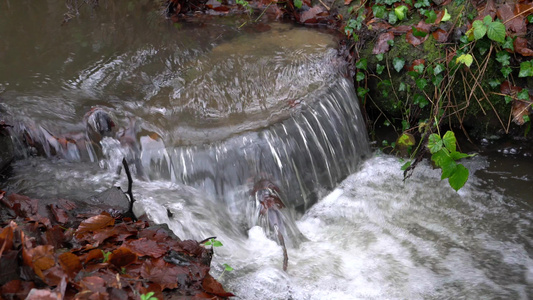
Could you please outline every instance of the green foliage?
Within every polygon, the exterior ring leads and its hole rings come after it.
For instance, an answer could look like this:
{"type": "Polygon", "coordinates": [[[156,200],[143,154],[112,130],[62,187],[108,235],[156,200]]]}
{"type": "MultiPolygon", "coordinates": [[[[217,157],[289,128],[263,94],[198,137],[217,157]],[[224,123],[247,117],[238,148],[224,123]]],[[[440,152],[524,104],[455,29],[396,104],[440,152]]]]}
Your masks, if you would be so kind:
{"type": "Polygon", "coordinates": [[[359,82],[363,80],[364,80],[365,76],[365,74],[361,72],[357,72],[356,77],[356,81],[359,82]]]}
{"type": "Polygon", "coordinates": [[[213,238],[211,239],[204,244],[204,245],[209,246],[216,247],[220,247],[224,245],[219,241],[213,238]]]}
{"type": "Polygon", "coordinates": [[[519,77],[528,77],[533,76],[533,61],[524,61],[526,62],[521,62],[520,66],[519,77]]]}
{"type": "Polygon", "coordinates": [[[404,20],[408,11],[408,9],[405,5],[401,5],[397,7],[394,10],[395,16],[396,14],[397,19],[401,21],[404,20]]]}
{"type": "Polygon", "coordinates": [[[374,16],[377,18],[382,19],[385,17],[386,9],[386,7],[384,6],[378,5],[374,5],[372,8],[374,16]]]}
{"type": "Polygon", "coordinates": [[[529,94],[527,89],[522,89],[521,91],[517,93],[517,99],[521,100],[525,100],[525,101],[529,100],[529,94]]]}
{"type": "Polygon", "coordinates": [[[502,22],[498,21],[493,21],[491,16],[487,15],[483,20],[484,21],[479,20],[475,20],[472,24],[472,28],[467,32],[467,36],[468,36],[470,40],[473,39],[478,40],[482,39],[485,35],[490,39],[494,41],[498,42],[502,44],[506,42],[506,35],[505,26],[502,22]]]}
{"type": "Polygon", "coordinates": [[[301,9],[303,4],[302,0],[294,0],[293,3],[296,8],[301,9]]]}
{"type": "Polygon", "coordinates": [[[236,4],[238,4],[240,5],[247,10],[248,14],[252,14],[253,10],[249,3],[245,0],[235,0],[236,4]]]}
{"type": "Polygon", "coordinates": [[[157,297],[153,297],[153,295],[156,293],[152,292],[147,292],[149,293],[140,295],[140,299],[143,300],[158,300],[158,298],[157,297]]]}
{"type": "Polygon", "coordinates": [[[361,59],[356,63],[356,68],[363,70],[367,70],[368,60],[365,58],[361,59]]]}
{"type": "Polygon", "coordinates": [[[451,19],[451,15],[449,14],[447,9],[445,8],[444,16],[442,17],[441,22],[445,22],[450,20],[451,19]]]}
{"type": "Polygon", "coordinates": [[[461,164],[456,162],[461,159],[474,156],[456,151],[456,139],[454,133],[451,131],[447,131],[443,137],[437,134],[430,134],[427,146],[432,155],[431,159],[437,167],[441,168],[442,171],[441,180],[447,178],[450,185],[453,189],[457,191],[464,186],[468,179],[469,175],[469,171],[461,164]]]}
{"type": "Polygon", "coordinates": [[[399,72],[402,70],[405,65],[405,60],[401,58],[395,57],[393,60],[393,66],[396,71],[399,72]]]}
{"type": "Polygon", "coordinates": [[[108,262],[111,254],[111,252],[107,251],[105,251],[101,250],[103,255],[103,263],[104,263],[108,262]]]}
{"type": "Polygon", "coordinates": [[[472,55],[468,54],[463,54],[456,58],[456,63],[460,64],[464,64],[468,67],[470,67],[471,66],[473,62],[473,58],[472,55]]]}

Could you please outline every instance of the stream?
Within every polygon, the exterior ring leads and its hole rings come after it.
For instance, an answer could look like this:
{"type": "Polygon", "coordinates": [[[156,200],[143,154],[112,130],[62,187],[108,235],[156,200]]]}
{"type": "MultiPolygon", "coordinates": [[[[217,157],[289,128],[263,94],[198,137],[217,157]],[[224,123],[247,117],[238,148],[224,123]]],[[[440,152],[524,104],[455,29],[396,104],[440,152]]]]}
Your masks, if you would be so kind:
{"type": "Polygon", "coordinates": [[[533,291],[533,150],[484,139],[478,155],[463,162],[470,171],[469,181],[456,193],[425,160],[405,182],[400,159],[371,148],[353,85],[347,77],[347,65],[337,53],[339,37],[326,30],[273,22],[240,28],[243,18],[209,16],[173,25],[164,21],[151,1],[105,1],[97,11],[83,6],[78,17],[61,26],[66,10],[63,1],[0,1],[0,119],[14,126],[11,130],[17,155],[7,178],[0,180],[0,189],[39,198],[85,200],[115,184],[126,187],[126,178],[116,173],[126,156],[134,172],[135,214],[145,214],[156,223],[166,223],[180,238],[200,240],[214,235],[224,246],[216,248],[210,273],[240,299],[532,299],[533,291]],[[283,250],[272,236],[271,227],[261,223],[256,185],[264,179],[279,189],[288,255],[288,271],[282,269],[283,250]],[[96,139],[87,133],[94,110],[102,111],[112,122],[109,131],[96,139]],[[234,271],[223,272],[225,263],[234,271]]]}

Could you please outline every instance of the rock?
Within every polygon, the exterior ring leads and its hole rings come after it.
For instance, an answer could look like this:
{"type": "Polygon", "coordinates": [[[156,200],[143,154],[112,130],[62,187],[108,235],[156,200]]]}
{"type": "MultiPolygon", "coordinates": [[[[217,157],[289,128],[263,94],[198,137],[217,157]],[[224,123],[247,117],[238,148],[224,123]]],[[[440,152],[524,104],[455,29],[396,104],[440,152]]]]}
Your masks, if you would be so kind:
{"type": "Polygon", "coordinates": [[[8,135],[6,130],[1,130],[0,128],[0,173],[2,172],[7,168],[14,158],[14,155],[13,144],[10,136],[8,135]]]}

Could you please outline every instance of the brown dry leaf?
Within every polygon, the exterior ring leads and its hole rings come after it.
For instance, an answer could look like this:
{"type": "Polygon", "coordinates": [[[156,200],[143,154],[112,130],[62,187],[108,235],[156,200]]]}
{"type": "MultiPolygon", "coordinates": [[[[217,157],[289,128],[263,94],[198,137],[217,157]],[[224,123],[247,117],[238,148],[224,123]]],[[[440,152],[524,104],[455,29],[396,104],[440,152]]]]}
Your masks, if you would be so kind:
{"type": "Polygon", "coordinates": [[[316,5],[314,6],[308,10],[301,13],[299,17],[299,21],[302,23],[309,24],[313,24],[317,23],[329,14],[322,6],[316,5]]]}
{"type": "Polygon", "coordinates": [[[87,276],[89,277],[84,277],[79,283],[82,288],[82,289],[92,291],[90,292],[97,293],[105,293],[106,291],[106,284],[105,280],[97,276],[87,276]]]}
{"type": "Polygon", "coordinates": [[[17,227],[16,222],[15,224],[12,220],[6,227],[4,227],[0,233],[0,258],[2,257],[2,253],[7,250],[11,250],[13,246],[13,241],[14,231],[13,229],[17,227]]]}
{"type": "Polygon", "coordinates": [[[61,223],[59,224],[64,224],[68,222],[69,218],[68,214],[56,204],[51,204],[49,207],[52,214],[56,222],[61,223]]]}
{"type": "Polygon", "coordinates": [[[378,54],[385,53],[389,50],[390,46],[388,42],[389,40],[393,40],[395,35],[391,32],[387,32],[379,35],[378,39],[373,49],[372,54],[378,54]]]}
{"type": "Polygon", "coordinates": [[[197,241],[193,240],[184,240],[186,241],[177,242],[180,247],[180,248],[192,255],[198,257],[200,257],[206,249],[200,245],[197,241]]]}
{"type": "Polygon", "coordinates": [[[421,44],[427,40],[429,36],[429,34],[424,37],[418,37],[413,34],[413,30],[411,29],[406,35],[406,41],[414,46],[417,46],[421,44]]]}
{"type": "Polygon", "coordinates": [[[132,250],[136,254],[139,256],[150,256],[156,258],[158,258],[162,256],[168,251],[168,247],[160,244],[153,240],[149,240],[144,238],[139,238],[141,239],[135,240],[130,241],[124,245],[132,250]]]}
{"type": "Polygon", "coordinates": [[[63,248],[63,243],[67,240],[64,233],[63,229],[59,226],[57,225],[53,227],[48,229],[44,235],[44,237],[45,243],[54,246],[55,249],[58,249],[63,248]]]}
{"type": "Polygon", "coordinates": [[[54,292],[49,289],[35,289],[35,288],[30,291],[25,300],[60,300],[61,296],[56,292],[54,292]]]}
{"type": "Polygon", "coordinates": [[[432,33],[433,38],[437,41],[441,43],[443,43],[447,42],[448,38],[448,32],[444,30],[439,28],[440,29],[438,29],[432,33]]]}
{"type": "Polygon", "coordinates": [[[38,200],[30,198],[26,196],[15,194],[10,194],[7,198],[5,197],[0,198],[0,201],[15,212],[16,215],[22,217],[29,217],[37,214],[38,200]]]}
{"type": "Polygon", "coordinates": [[[0,291],[0,295],[7,299],[25,299],[29,292],[35,287],[35,283],[30,281],[22,281],[17,279],[10,281],[2,286],[1,285],[0,291]]]}
{"type": "Polygon", "coordinates": [[[515,52],[516,52],[524,56],[533,56],[533,50],[528,48],[527,41],[528,43],[527,39],[521,37],[517,37],[514,42],[514,46],[515,52]]]}
{"type": "Polygon", "coordinates": [[[93,260],[100,260],[104,258],[102,251],[103,250],[98,249],[94,249],[90,251],[89,251],[85,259],[85,264],[87,264],[93,260]]]}
{"type": "Polygon", "coordinates": [[[68,211],[72,210],[78,207],[76,205],[74,202],[64,199],[59,199],[58,202],[61,208],[68,211]]]}
{"type": "Polygon", "coordinates": [[[180,278],[184,279],[188,281],[189,274],[189,270],[188,266],[179,266],[165,262],[163,259],[152,259],[154,260],[149,260],[144,263],[141,271],[141,275],[143,278],[160,285],[162,289],[173,289],[178,287],[178,281],[180,278]]]}
{"type": "Polygon", "coordinates": [[[114,265],[120,268],[128,265],[135,262],[137,259],[137,255],[130,250],[130,249],[123,246],[121,246],[121,247],[113,251],[111,255],[110,254],[109,262],[114,265]]]}
{"type": "Polygon", "coordinates": [[[405,25],[402,25],[394,27],[389,30],[391,32],[396,36],[405,34],[411,30],[412,29],[411,26],[405,25]]]}
{"type": "Polygon", "coordinates": [[[102,213],[102,214],[91,217],[81,222],[81,223],[76,231],[76,237],[81,237],[84,233],[96,231],[106,227],[114,225],[115,219],[106,213],[102,213]]]}
{"type": "Polygon", "coordinates": [[[58,256],[58,260],[61,266],[66,273],[69,277],[74,278],[78,272],[82,269],[82,265],[79,258],[75,255],[69,252],[67,252],[58,256]]]}
{"type": "Polygon", "coordinates": [[[505,25],[507,30],[514,32],[517,35],[525,35],[527,32],[527,28],[525,19],[525,15],[515,17],[515,4],[510,3],[500,5],[497,9],[497,17],[502,20],[505,25]]]}
{"type": "Polygon", "coordinates": [[[512,103],[512,112],[513,120],[516,124],[521,125],[525,124],[524,116],[529,116],[529,114],[528,110],[531,105],[532,104],[524,101],[520,101],[514,100],[512,103]]]}
{"type": "Polygon", "coordinates": [[[236,296],[233,294],[225,291],[221,284],[216,280],[209,274],[207,274],[204,279],[202,283],[202,288],[208,293],[216,295],[222,297],[229,297],[236,296]]]}
{"type": "Polygon", "coordinates": [[[53,246],[49,245],[40,245],[28,251],[28,254],[31,258],[31,266],[35,272],[41,279],[45,280],[44,276],[42,271],[49,269],[55,265],[55,259],[53,253],[53,246]]]}
{"type": "Polygon", "coordinates": [[[344,3],[346,5],[350,5],[350,3],[354,0],[345,0],[344,3]]]}

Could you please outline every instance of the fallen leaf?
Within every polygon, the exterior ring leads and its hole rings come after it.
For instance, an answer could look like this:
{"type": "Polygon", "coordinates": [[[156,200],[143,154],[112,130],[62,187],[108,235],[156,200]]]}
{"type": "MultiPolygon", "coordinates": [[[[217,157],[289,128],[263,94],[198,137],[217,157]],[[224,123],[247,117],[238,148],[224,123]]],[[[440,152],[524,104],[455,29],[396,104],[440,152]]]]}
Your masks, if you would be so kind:
{"type": "Polygon", "coordinates": [[[439,28],[440,29],[438,29],[432,33],[433,38],[437,41],[441,43],[443,43],[447,42],[448,38],[448,32],[444,30],[439,28]]]}
{"type": "Polygon", "coordinates": [[[115,219],[110,216],[110,215],[106,213],[102,213],[102,214],[89,218],[81,222],[76,231],[76,237],[81,237],[84,233],[91,232],[110,226],[114,225],[115,219]]]}
{"type": "Polygon", "coordinates": [[[429,35],[424,36],[426,37],[418,37],[413,34],[413,30],[411,29],[406,35],[406,41],[412,45],[415,46],[417,46],[421,44],[427,40],[429,36],[429,35]]]}
{"type": "Polygon", "coordinates": [[[209,274],[207,274],[202,282],[202,288],[208,293],[216,295],[222,297],[231,297],[236,296],[233,294],[225,291],[221,284],[217,281],[209,274]]]}
{"type": "Polygon", "coordinates": [[[109,262],[114,265],[120,268],[128,265],[136,261],[137,259],[137,255],[130,250],[130,249],[123,246],[121,246],[121,247],[113,251],[111,255],[110,254],[109,262]]]}
{"type": "Polygon", "coordinates": [[[513,32],[517,35],[525,35],[527,32],[527,27],[525,19],[525,15],[521,15],[519,16],[515,15],[514,11],[515,9],[515,5],[511,3],[504,4],[500,4],[497,9],[497,16],[505,25],[507,30],[513,32]]]}
{"type": "Polygon", "coordinates": [[[168,248],[164,246],[159,244],[153,240],[148,240],[144,238],[139,239],[130,241],[125,244],[126,247],[130,249],[139,256],[150,256],[155,258],[159,258],[163,256],[168,250],[168,248]]]}
{"type": "Polygon", "coordinates": [[[74,278],[78,272],[82,269],[82,265],[79,258],[75,255],[69,252],[67,252],[58,256],[58,260],[61,266],[66,273],[69,277],[74,278]]]}
{"type": "Polygon", "coordinates": [[[31,266],[35,272],[41,279],[45,280],[44,276],[42,271],[49,269],[55,265],[55,259],[53,253],[53,246],[49,245],[40,245],[32,249],[28,250],[28,254],[31,258],[31,262],[29,266],[31,266]]]}
{"type": "Polygon", "coordinates": [[[390,28],[389,32],[393,32],[394,35],[397,36],[405,34],[412,29],[411,26],[405,25],[399,25],[401,26],[396,26],[392,28],[390,28]]]}
{"type": "Polygon", "coordinates": [[[412,64],[408,67],[408,71],[414,71],[414,67],[421,64],[425,64],[425,59],[418,59],[414,60],[412,64]]]}
{"type": "Polygon", "coordinates": [[[317,23],[322,20],[326,18],[325,17],[329,15],[329,14],[322,6],[316,5],[306,11],[302,12],[299,16],[299,22],[302,23],[309,24],[313,24],[317,23]]]}
{"type": "Polygon", "coordinates": [[[533,50],[526,47],[528,47],[527,42],[529,41],[526,39],[521,37],[517,37],[514,41],[514,46],[515,52],[516,52],[524,56],[533,56],[533,50]]]}
{"type": "Polygon", "coordinates": [[[391,32],[387,32],[379,35],[378,39],[373,49],[372,54],[380,54],[389,51],[390,46],[388,42],[389,40],[393,40],[395,35],[391,32]]]}
{"type": "Polygon", "coordinates": [[[35,283],[28,281],[23,281],[16,279],[18,280],[12,280],[5,284],[1,286],[0,291],[0,295],[6,299],[25,299],[31,290],[35,287],[35,283]]]}
{"type": "Polygon", "coordinates": [[[513,120],[516,124],[521,125],[525,124],[524,116],[529,116],[529,112],[528,110],[531,105],[532,104],[524,101],[514,100],[512,103],[512,112],[513,120]]]}
{"type": "Polygon", "coordinates": [[[26,300],[60,300],[61,298],[59,294],[50,290],[51,289],[37,289],[33,288],[29,293],[25,299],[26,300]]]}
{"type": "Polygon", "coordinates": [[[85,259],[85,264],[87,264],[94,260],[102,260],[104,257],[101,249],[93,249],[87,253],[87,255],[85,259]]]}
{"type": "Polygon", "coordinates": [[[12,220],[9,225],[5,226],[0,233],[0,258],[1,258],[3,251],[10,250],[12,249],[13,245],[13,238],[14,234],[13,227],[17,228],[16,227],[16,224],[12,220]]]}
{"type": "Polygon", "coordinates": [[[97,276],[89,276],[82,279],[81,279],[79,283],[82,288],[86,290],[88,290],[94,293],[105,293],[106,291],[106,284],[105,280],[97,276]]]}
{"type": "Polygon", "coordinates": [[[69,218],[68,214],[56,204],[51,204],[49,207],[52,214],[56,222],[61,223],[59,224],[64,224],[68,222],[69,218]]]}

